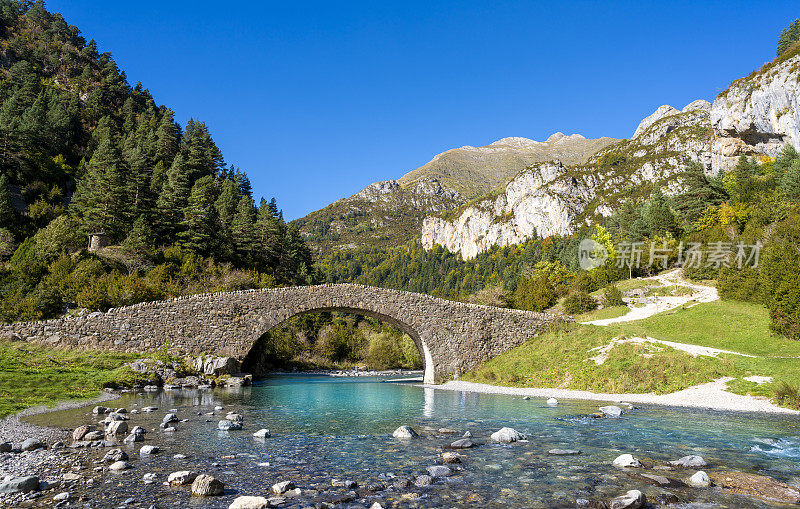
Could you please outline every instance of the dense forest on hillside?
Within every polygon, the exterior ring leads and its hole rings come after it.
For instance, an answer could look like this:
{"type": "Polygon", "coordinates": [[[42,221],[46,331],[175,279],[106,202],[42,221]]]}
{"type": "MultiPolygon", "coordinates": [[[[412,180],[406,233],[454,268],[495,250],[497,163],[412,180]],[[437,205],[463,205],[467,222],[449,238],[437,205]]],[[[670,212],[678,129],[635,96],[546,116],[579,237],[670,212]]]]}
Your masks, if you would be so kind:
{"type": "Polygon", "coordinates": [[[0,0],[0,260],[6,261],[0,271],[0,319],[8,321],[45,318],[59,314],[67,307],[100,309],[194,292],[308,283],[313,280],[311,256],[296,228],[286,225],[274,199],[255,202],[247,174],[225,162],[205,123],[192,119],[182,128],[169,108],[158,104],[142,84],[131,85],[108,53],[100,53],[95,42],[85,40],[76,27],[68,25],[61,15],[46,11],[43,2],[0,0]],[[88,234],[104,232],[109,246],[92,253],[86,251],[88,234]]]}

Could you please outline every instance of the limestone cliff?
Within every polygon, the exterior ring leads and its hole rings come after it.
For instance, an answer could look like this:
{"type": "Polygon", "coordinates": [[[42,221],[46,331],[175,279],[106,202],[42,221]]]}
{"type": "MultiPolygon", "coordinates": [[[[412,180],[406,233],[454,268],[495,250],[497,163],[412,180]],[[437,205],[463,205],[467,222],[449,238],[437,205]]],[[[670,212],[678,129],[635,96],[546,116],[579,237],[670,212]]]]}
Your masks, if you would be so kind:
{"type": "Polygon", "coordinates": [[[711,109],[711,121],[716,138],[712,148],[712,165],[715,171],[727,170],[733,166],[740,155],[763,154],[774,157],[787,142],[800,149],[800,55],[796,49],[765,65],[747,77],[734,81],[727,90],[721,93],[714,102],[711,109]]]}
{"type": "Polygon", "coordinates": [[[500,194],[471,203],[444,217],[427,217],[423,223],[421,237],[425,249],[438,244],[469,259],[495,245],[510,245],[522,242],[534,236],[566,235],[572,232],[576,225],[597,214],[608,215],[621,200],[646,195],[652,183],[659,183],[667,193],[679,190],[673,176],[691,161],[698,161],[709,169],[712,133],[709,118],[710,103],[698,99],[680,110],[667,105],[662,106],[640,123],[632,139],[620,141],[601,150],[585,164],[569,166],[558,161],[534,164],[509,181],[500,194]]]}

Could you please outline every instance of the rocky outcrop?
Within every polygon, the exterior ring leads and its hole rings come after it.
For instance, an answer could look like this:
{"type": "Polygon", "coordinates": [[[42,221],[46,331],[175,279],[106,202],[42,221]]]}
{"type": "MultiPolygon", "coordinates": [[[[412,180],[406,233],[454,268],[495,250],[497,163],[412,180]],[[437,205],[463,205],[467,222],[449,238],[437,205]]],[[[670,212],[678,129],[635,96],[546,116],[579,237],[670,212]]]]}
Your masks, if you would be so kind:
{"type": "Polygon", "coordinates": [[[710,119],[715,135],[712,151],[712,165],[715,172],[724,171],[734,166],[740,155],[763,154],[774,157],[786,143],[790,143],[800,149],[800,54],[786,58],[780,58],[767,64],[749,76],[733,82],[727,90],[721,93],[714,102],[710,111],[710,119]]]}
{"type": "Polygon", "coordinates": [[[495,245],[517,244],[537,234],[544,237],[552,235],[563,235],[571,232],[575,216],[575,210],[587,193],[587,189],[580,187],[577,181],[560,179],[564,174],[564,167],[559,161],[534,166],[522,172],[507,185],[505,191],[495,198],[486,200],[465,208],[453,221],[437,217],[426,218],[423,224],[422,235],[423,246],[429,250],[435,243],[446,247],[451,251],[461,253],[464,258],[472,258],[495,245]]]}

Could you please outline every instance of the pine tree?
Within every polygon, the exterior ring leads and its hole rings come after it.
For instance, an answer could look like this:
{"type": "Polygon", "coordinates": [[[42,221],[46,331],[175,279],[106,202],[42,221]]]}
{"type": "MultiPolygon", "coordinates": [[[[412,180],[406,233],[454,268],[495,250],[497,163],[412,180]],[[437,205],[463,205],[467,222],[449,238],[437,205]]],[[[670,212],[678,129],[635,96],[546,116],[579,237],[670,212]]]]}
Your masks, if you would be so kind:
{"type": "Polygon", "coordinates": [[[185,156],[190,178],[194,180],[204,176],[217,176],[225,170],[224,160],[220,151],[214,142],[207,127],[204,123],[190,119],[187,124],[183,138],[183,144],[182,151],[185,156]]]}
{"type": "Polygon", "coordinates": [[[800,158],[795,158],[791,166],[787,170],[781,179],[780,186],[781,193],[787,200],[796,201],[800,201],[800,158]]]}
{"type": "Polygon", "coordinates": [[[646,217],[650,231],[654,235],[663,235],[669,233],[675,233],[675,218],[667,200],[664,196],[660,189],[656,189],[651,196],[649,203],[646,209],[646,217]]]}
{"type": "Polygon", "coordinates": [[[255,226],[256,213],[253,201],[249,196],[242,196],[239,201],[231,225],[232,240],[237,253],[242,260],[246,260],[250,258],[256,249],[257,241],[255,226]]]}
{"type": "Polygon", "coordinates": [[[132,227],[122,246],[127,252],[139,255],[146,255],[151,251],[154,243],[154,236],[151,228],[150,223],[144,215],[140,215],[134,222],[132,227]]]}
{"type": "MultiPolygon", "coordinates": [[[[188,169],[182,154],[178,154],[167,172],[166,179],[160,195],[157,202],[159,233],[167,238],[175,235],[183,218],[183,211],[188,202],[191,190],[190,182],[188,176],[188,169]]],[[[167,244],[172,242],[163,242],[167,244]]]]}
{"type": "Polygon", "coordinates": [[[798,152],[791,143],[784,145],[779,155],[776,158],[773,167],[775,178],[779,184],[780,182],[786,172],[798,156],[798,152]]]}
{"type": "Polygon", "coordinates": [[[213,254],[215,246],[213,242],[218,226],[218,222],[214,203],[215,199],[214,190],[214,180],[212,176],[208,175],[197,180],[191,190],[187,205],[183,211],[184,218],[181,224],[181,230],[178,234],[179,244],[192,252],[202,255],[213,254]]]}
{"type": "Polygon", "coordinates": [[[781,32],[778,43],[776,54],[779,58],[784,53],[796,42],[800,39],[800,19],[797,19],[791,23],[788,27],[781,32]]]}
{"type": "Polygon", "coordinates": [[[258,211],[256,223],[256,234],[260,249],[266,265],[274,269],[278,267],[282,253],[285,230],[285,226],[283,222],[280,218],[277,209],[277,205],[274,198],[268,203],[262,198],[260,206],[258,211]]]}
{"type": "Polygon", "coordinates": [[[4,228],[8,228],[14,225],[16,217],[11,201],[11,193],[9,187],[9,179],[4,173],[0,173],[0,227],[4,228]]]}
{"type": "Polygon", "coordinates": [[[174,120],[174,112],[170,109],[166,109],[163,114],[159,123],[156,133],[157,138],[156,155],[157,160],[163,163],[167,168],[172,162],[179,149],[180,133],[180,129],[174,120]]]}
{"type": "Polygon", "coordinates": [[[76,208],[83,221],[84,228],[90,232],[104,232],[113,238],[118,236],[122,229],[121,218],[125,213],[125,197],[123,177],[124,171],[124,164],[118,150],[111,138],[104,138],[95,151],[87,166],[87,173],[80,181],[76,190],[74,198],[76,208]]]}
{"type": "Polygon", "coordinates": [[[215,206],[221,225],[226,228],[230,228],[233,218],[237,211],[237,207],[240,203],[239,196],[238,187],[234,181],[230,179],[224,179],[221,185],[221,190],[218,198],[215,203],[215,206]]]}
{"type": "Polygon", "coordinates": [[[723,185],[718,179],[706,176],[701,164],[694,162],[687,166],[680,178],[685,191],[675,198],[675,207],[679,214],[684,226],[688,228],[695,223],[708,206],[718,206],[727,199],[727,194],[723,185]]]}

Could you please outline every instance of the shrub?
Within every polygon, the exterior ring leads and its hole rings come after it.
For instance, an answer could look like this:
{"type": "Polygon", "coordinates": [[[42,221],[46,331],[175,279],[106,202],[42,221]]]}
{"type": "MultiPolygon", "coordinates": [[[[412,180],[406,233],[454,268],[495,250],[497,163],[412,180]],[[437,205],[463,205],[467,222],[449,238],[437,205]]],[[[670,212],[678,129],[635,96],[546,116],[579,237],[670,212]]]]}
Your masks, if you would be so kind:
{"type": "Polygon", "coordinates": [[[558,298],[557,292],[547,278],[542,276],[536,276],[532,278],[521,278],[513,295],[513,299],[514,307],[532,311],[542,311],[550,307],[556,303],[558,298]]]}
{"type": "Polygon", "coordinates": [[[384,332],[374,335],[370,340],[366,358],[367,364],[370,368],[381,370],[402,367],[402,352],[400,346],[396,340],[388,333],[384,332]]]}
{"type": "Polygon", "coordinates": [[[598,304],[597,300],[589,294],[581,291],[576,291],[571,293],[565,298],[563,306],[566,313],[571,314],[579,314],[593,310],[597,308],[598,304]]]}
{"type": "Polygon", "coordinates": [[[742,269],[721,268],[718,274],[717,287],[720,297],[727,300],[734,300],[757,303],[762,303],[764,300],[763,287],[759,272],[751,267],[746,267],[742,269]]]}
{"type": "Polygon", "coordinates": [[[622,293],[616,285],[611,285],[606,288],[603,295],[603,302],[605,307],[621,306],[625,304],[623,300],[622,293]]]}

